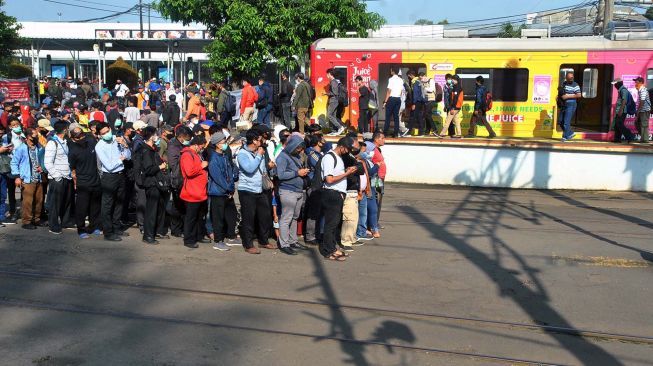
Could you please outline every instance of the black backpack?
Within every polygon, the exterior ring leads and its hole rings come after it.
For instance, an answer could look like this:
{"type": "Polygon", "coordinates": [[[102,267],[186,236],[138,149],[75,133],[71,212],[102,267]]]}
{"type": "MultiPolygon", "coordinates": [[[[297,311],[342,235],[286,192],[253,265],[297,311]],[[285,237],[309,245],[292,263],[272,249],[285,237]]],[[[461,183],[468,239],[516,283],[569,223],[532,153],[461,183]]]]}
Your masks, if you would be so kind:
{"type": "Polygon", "coordinates": [[[314,169],[314,174],[312,179],[310,183],[310,188],[314,191],[319,190],[323,188],[324,180],[322,176],[322,169],[321,164],[324,157],[330,154],[334,157],[334,169],[337,164],[335,153],[331,151],[321,157],[317,162],[314,169]]]}
{"type": "Polygon", "coordinates": [[[338,84],[338,95],[337,93],[338,102],[341,106],[346,107],[349,105],[349,100],[348,96],[347,89],[344,83],[340,82],[338,84]]]}
{"type": "Polygon", "coordinates": [[[225,111],[233,116],[235,114],[236,110],[236,96],[229,92],[225,91],[226,95],[227,95],[225,105],[225,111]]]}
{"type": "Polygon", "coordinates": [[[256,108],[258,109],[262,109],[267,107],[268,103],[268,98],[267,93],[264,87],[262,86],[261,86],[258,93],[258,98],[256,104],[256,108]]]}

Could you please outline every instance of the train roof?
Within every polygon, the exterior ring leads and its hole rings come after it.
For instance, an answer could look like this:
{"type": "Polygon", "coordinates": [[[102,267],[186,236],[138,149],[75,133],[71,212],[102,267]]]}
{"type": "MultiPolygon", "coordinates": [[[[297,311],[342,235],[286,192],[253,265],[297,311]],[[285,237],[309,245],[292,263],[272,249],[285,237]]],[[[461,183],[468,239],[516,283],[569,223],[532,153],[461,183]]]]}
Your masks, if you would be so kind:
{"type": "Polygon", "coordinates": [[[432,38],[428,39],[422,38],[327,38],[318,40],[313,43],[313,49],[320,51],[355,51],[359,50],[372,51],[591,51],[614,50],[653,50],[653,40],[645,40],[613,41],[600,36],[594,37],[542,38],[432,38]]]}

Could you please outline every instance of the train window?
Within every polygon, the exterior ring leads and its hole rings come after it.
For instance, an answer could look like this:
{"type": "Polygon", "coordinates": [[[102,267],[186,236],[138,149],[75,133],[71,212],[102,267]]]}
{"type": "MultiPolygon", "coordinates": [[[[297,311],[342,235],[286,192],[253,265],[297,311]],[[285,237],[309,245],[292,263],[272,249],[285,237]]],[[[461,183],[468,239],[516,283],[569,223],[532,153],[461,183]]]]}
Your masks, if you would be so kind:
{"type": "Polygon", "coordinates": [[[582,97],[588,99],[594,98],[597,96],[598,78],[599,74],[598,69],[594,68],[585,68],[583,72],[582,97]]]}
{"type": "Polygon", "coordinates": [[[647,88],[649,89],[653,88],[653,69],[648,69],[647,72],[647,88]]]}
{"type": "Polygon", "coordinates": [[[514,102],[528,100],[529,84],[529,69],[507,69],[503,68],[485,69],[464,69],[460,68],[455,71],[461,78],[463,90],[465,95],[465,100],[475,100],[475,80],[478,75],[483,76],[485,80],[485,85],[492,94],[495,101],[514,102]]]}

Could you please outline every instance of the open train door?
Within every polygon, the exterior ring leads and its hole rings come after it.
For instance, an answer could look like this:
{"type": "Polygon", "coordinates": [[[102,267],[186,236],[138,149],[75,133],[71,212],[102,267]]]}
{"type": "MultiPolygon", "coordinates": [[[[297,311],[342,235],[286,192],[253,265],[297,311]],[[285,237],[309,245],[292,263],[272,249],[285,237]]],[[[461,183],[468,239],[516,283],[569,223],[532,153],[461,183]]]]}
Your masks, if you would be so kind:
{"type": "Polygon", "coordinates": [[[337,65],[332,66],[336,72],[335,77],[345,86],[345,90],[347,90],[347,98],[349,101],[349,106],[345,107],[340,106],[338,110],[338,116],[342,122],[346,125],[348,125],[352,123],[351,113],[352,95],[351,89],[353,82],[350,77],[349,67],[347,66],[347,62],[342,62],[344,63],[337,65]]]}
{"type": "Polygon", "coordinates": [[[613,79],[614,70],[614,66],[610,64],[563,64],[560,68],[560,74],[559,85],[562,85],[568,72],[574,73],[574,79],[580,86],[582,93],[582,99],[579,100],[576,114],[572,120],[572,125],[576,131],[587,132],[608,132],[610,126],[612,99],[612,93],[613,89],[610,83],[613,79]]]}

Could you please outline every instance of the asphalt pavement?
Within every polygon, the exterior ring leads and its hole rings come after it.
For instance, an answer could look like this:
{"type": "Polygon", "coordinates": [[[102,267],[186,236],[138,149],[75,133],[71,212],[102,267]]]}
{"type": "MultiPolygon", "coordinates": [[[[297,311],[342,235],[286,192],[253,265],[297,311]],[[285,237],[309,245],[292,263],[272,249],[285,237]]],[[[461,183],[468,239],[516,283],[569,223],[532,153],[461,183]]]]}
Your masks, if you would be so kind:
{"type": "Polygon", "coordinates": [[[577,365],[650,365],[653,358],[653,313],[651,309],[653,265],[653,195],[638,193],[551,191],[457,188],[392,184],[387,187],[381,215],[382,237],[357,248],[346,262],[325,261],[314,248],[291,258],[275,250],[264,250],[261,255],[248,255],[238,246],[227,252],[214,251],[208,243],[195,250],[184,247],[179,239],[163,240],[158,247],[143,244],[136,228],[124,242],[107,242],[99,238],[80,240],[72,229],[56,237],[45,230],[27,231],[14,224],[0,229],[0,364],[15,365],[496,365],[527,363],[577,365]]]}

